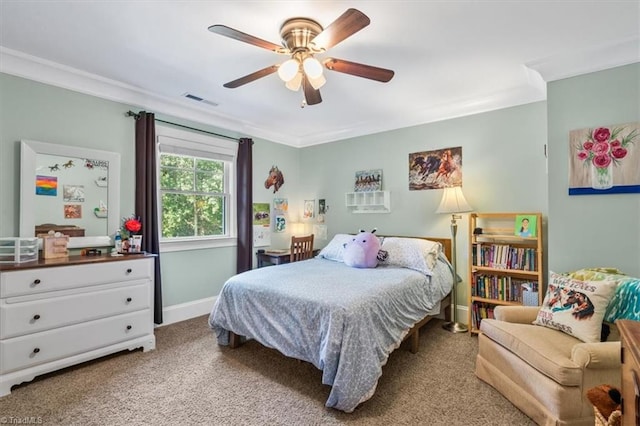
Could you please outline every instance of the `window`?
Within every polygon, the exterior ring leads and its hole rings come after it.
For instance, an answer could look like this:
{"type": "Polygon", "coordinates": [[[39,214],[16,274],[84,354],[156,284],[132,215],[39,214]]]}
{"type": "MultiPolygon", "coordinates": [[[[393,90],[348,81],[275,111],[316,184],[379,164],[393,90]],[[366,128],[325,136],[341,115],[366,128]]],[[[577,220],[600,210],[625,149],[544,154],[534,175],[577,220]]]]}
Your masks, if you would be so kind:
{"type": "Polygon", "coordinates": [[[181,250],[230,245],[235,244],[235,193],[232,191],[237,143],[162,126],[158,126],[157,131],[159,166],[158,174],[159,188],[159,213],[161,221],[161,246],[163,251],[181,250]]]}

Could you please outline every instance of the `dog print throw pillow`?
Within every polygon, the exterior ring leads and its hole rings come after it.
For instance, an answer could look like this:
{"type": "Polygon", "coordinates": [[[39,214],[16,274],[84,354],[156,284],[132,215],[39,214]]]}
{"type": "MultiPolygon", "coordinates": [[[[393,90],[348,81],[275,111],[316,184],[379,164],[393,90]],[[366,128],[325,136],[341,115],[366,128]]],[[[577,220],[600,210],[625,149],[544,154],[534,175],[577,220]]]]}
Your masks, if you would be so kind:
{"type": "Polygon", "coordinates": [[[533,324],[559,330],[575,337],[584,342],[600,342],[603,318],[608,305],[615,292],[618,280],[582,281],[559,274],[550,271],[550,279],[544,300],[536,319],[533,324]]]}

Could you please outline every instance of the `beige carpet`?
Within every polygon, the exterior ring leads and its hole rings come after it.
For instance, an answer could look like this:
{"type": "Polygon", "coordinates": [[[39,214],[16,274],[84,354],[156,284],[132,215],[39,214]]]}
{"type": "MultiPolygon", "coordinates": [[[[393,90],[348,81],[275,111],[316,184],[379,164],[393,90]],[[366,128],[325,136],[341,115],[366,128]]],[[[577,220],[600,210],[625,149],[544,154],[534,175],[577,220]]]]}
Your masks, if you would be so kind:
{"type": "Polygon", "coordinates": [[[139,351],[121,353],[43,376],[34,381],[14,388],[11,395],[0,398],[0,423],[31,423],[73,425],[187,425],[191,424],[218,425],[528,425],[535,424],[492,388],[473,375],[478,338],[463,334],[452,334],[442,330],[440,320],[429,322],[423,329],[419,354],[411,354],[404,345],[390,356],[374,396],[350,414],[326,408],[325,404],[330,388],[321,384],[321,372],[310,364],[287,358],[252,341],[235,350],[218,346],[204,316],[156,329],[157,349],[146,354],[139,351]]]}

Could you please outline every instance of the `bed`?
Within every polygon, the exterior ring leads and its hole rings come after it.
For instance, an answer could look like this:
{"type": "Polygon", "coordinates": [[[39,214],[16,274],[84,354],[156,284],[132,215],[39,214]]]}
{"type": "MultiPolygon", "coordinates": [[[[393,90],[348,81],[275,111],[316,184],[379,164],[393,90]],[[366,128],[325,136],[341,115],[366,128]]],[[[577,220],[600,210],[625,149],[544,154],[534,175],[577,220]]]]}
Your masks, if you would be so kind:
{"type": "Polygon", "coordinates": [[[450,240],[435,238],[382,237],[381,248],[389,253],[388,260],[371,269],[350,268],[341,261],[341,247],[352,235],[339,234],[313,259],[247,271],[230,278],[223,287],[209,316],[209,323],[220,345],[238,346],[243,339],[254,339],[263,345],[277,350],[286,356],[309,362],[322,371],[322,382],[332,387],[325,405],[349,413],[373,395],[389,354],[405,340],[410,339],[412,352],[417,351],[420,327],[443,312],[449,319],[450,299],[453,277],[450,262],[450,240]]]}

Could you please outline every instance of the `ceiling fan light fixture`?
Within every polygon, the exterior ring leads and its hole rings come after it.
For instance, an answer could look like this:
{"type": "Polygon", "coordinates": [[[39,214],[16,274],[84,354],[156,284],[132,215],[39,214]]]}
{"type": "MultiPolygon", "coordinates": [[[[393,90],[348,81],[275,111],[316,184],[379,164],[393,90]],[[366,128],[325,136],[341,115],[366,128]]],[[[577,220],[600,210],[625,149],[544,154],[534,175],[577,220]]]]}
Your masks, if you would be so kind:
{"type": "Polygon", "coordinates": [[[303,77],[301,72],[298,72],[293,78],[285,83],[285,87],[293,91],[297,91],[300,89],[303,77]]]}
{"type": "Polygon", "coordinates": [[[274,64],[224,84],[224,87],[233,89],[270,75],[276,73],[289,90],[296,91],[302,89],[304,100],[303,105],[316,105],[322,102],[319,89],[325,85],[324,68],[329,70],[386,83],[394,76],[394,71],[368,65],[329,57],[322,64],[314,55],[323,53],[350,37],[370,24],[370,19],[362,12],[354,8],[350,8],[325,28],[316,21],[308,18],[298,17],[287,19],[280,28],[281,44],[276,44],[223,25],[218,24],[208,27],[211,32],[284,55],[290,55],[289,59],[280,64],[274,64]]]}
{"type": "Polygon", "coordinates": [[[309,77],[308,76],[308,80],[312,87],[316,90],[320,89],[326,82],[326,78],[321,74],[320,76],[315,78],[309,77]]]}
{"type": "Polygon", "coordinates": [[[281,64],[278,68],[278,74],[282,81],[288,82],[295,78],[299,73],[299,69],[300,65],[298,61],[292,58],[288,60],[281,64]]]}
{"type": "Polygon", "coordinates": [[[309,79],[315,79],[321,77],[323,73],[323,68],[320,62],[313,56],[309,56],[303,60],[303,68],[305,73],[309,79]]]}

